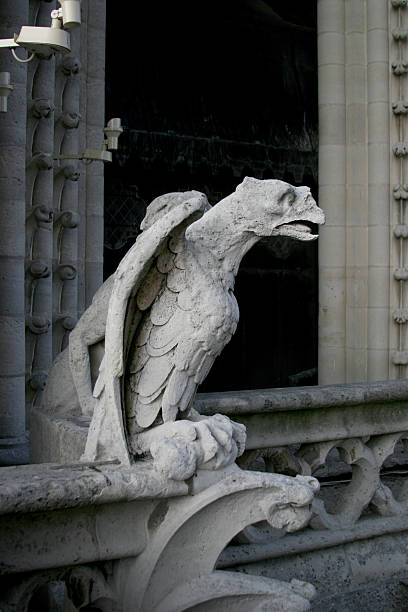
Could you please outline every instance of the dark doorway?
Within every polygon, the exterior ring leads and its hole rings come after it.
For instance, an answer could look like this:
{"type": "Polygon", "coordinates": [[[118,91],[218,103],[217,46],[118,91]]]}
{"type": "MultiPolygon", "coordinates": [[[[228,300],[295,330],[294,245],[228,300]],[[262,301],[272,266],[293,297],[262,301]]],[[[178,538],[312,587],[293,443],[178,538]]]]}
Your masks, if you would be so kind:
{"type": "MultiPolygon", "coordinates": [[[[282,179],[296,185],[308,185],[317,196],[317,95],[316,2],[272,0],[211,0],[192,2],[175,2],[132,2],[123,14],[113,2],[107,2],[106,117],[121,117],[126,129],[112,164],[105,165],[105,275],[109,276],[134,241],[147,204],[155,197],[166,192],[196,189],[205,192],[212,205],[235,189],[245,176],[282,179]]],[[[200,391],[216,391],[317,383],[317,243],[300,243],[282,238],[259,243],[243,260],[236,284],[236,291],[241,317],[237,333],[214,366],[200,391]]]]}

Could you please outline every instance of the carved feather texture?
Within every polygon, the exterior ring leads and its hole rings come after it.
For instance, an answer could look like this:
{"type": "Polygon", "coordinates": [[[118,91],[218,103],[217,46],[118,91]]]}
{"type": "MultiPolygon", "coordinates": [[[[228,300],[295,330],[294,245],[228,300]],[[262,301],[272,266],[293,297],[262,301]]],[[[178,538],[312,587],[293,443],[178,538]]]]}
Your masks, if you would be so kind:
{"type": "MultiPolygon", "coordinates": [[[[133,300],[142,314],[142,318],[131,343],[128,354],[125,385],[126,391],[125,410],[129,442],[132,446],[132,436],[156,422],[158,418],[165,422],[175,420],[190,408],[198,386],[205,378],[212,366],[214,361],[235,329],[238,315],[235,299],[218,286],[206,293],[206,303],[202,301],[197,282],[197,264],[190,261],[184,235],[188,223],[183,223],[173,231],[166,243],[160,250],[133,300]]],[[[201,280],[207,280],[211,286],[211,278],[201,280]]],[[[130,304],[129,312],[134,311],[130,304]]],[[[209,272],[203,270],[204,276],[209,272]]]]}

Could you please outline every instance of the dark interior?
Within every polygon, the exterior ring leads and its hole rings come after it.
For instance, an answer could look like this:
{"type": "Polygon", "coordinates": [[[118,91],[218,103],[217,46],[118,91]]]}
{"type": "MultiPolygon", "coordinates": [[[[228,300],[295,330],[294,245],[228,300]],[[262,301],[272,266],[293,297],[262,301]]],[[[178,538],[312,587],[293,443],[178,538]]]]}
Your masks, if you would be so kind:
{"type": "MultiPolygon", "coordinates": [[[[125,128],[112,164],[105,164],[105,276],[111,274],[136,237],[147,205],[154,197],[167,192],[194,189],[205,192],[212,205],[235,189],[245,176],[282,179],[295,185],[308,185],[317,197],[317,100],[316,5],[315,1],[249,0],[211,0],[192,2],[181,0],[175,3],[147,2],[128,3],[125,10],[119,10],[114,2],[107,2],[106,101],[106,118],[121,117],[125,128]]],[[[236,294],[241,314],[237,332],[215,364],[200,391],[213,391],[317,384],[317,243],[302,243],[285,238],[263,240],[244,257],[236,283],[236,294]]]]}

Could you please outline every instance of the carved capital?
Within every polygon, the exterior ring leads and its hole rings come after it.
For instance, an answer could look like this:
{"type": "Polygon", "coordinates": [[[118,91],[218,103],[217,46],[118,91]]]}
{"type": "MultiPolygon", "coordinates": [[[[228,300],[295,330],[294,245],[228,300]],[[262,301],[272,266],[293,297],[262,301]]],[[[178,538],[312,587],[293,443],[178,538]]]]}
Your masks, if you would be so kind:
{"type": "Polygon", "coordinates": [[[57,272],[60,279],[64,281],[68,280],[72,280],[76,277],[77,273],[77,271],[76,267],[70,264],[62,264],[57,267],[57,272]]]}
{"type": "Polygon", "coordinates": [[[392,30],[392,34],[393,38],[397,41],[402,41],[407,39],[408,33],[408,29],[398,26],[392,30]]]}
{"type": "Polygon", "coordinates": [[[31,109],[32,115],[36,118],[40,119],[41,118],[48,118],[54,111],[55,107],[49,99],[41,98],[36,98],[33,102],[31,109]]]}
{"type": "Polygon", "coordinates": [[[408,0],[391,0],[391,3],[394,8],[404,8],[407,6],[408,2],[408,0]]]}
{"type": "Polygon", "coordinates": [[[408,142],[406,141],[401,141],[395,144],[394,144],[392,149],[395,156],[398,157],[403,157],[407,155],[408,155],[408,142]]]}
{"type": "Polygon", "coordinates": [[[51,272],[50,268],[45,261],[41,260],[35,260],[30,263],[29,271],[32,277],[37,279],[41,278],[45,278],[49,276],[51,272]]]}
{"type": "Polygon", "coordinates": [[[393,73],[396,76],[400,76],[408,72],[408,62],[402,59],[398,60],[395,60],[391,65],[393,73]]]}
{"type": "Polygon", "coordinates": [[[395,351],[392,356],[392,363],[395,365],[408,365],[408,351],[395,351]]]}
{"type": "Polygon", "coordinates": [[[61,119],[64,128],[69,129],[74,129],[78,127],[81,117],[80,113],[66,111],[62,114],[61,119]]]}
{"type": "Polygon", "coordinates": [[[408,238],[408,225],[397,225],[394,229],[393,233],[396,238],[400,238],[404,239],[408,238]]]}
{"type": "Polygon", "coordinates": [[[395,269],[394,274],[394,278],[399,281],[407,281],[408,279],[408,269],[406,268],[401,268],[403,267],[395,269]]]}
{"type": "Polygon", "coordinates": [[[408,113],[408,101],[403,100],[399,100],[392,103],[392,109],[394,114],[397,115],[404,115],[408,113]]]}
{"type": "Polygon", "coordinates": [[[61,69],[64,74],[68,76],[74,74],[78,74],[81,68],[80,62],[79,58],[71,55],[68,55],[63,58],[61,69]]]}
{"type": "Polygon", "coordinates": [[[26,323],[31,332],[38,335],[43,334],[47,332],[51,324],[50,319],[44,314],[37,314],[35,315],[29,315],[26,319],[26,323]]]}
{"type": "Polygon", "coordinates": [[[42,226],[44,225],[47,226],[52,223],[53,219],[53,210],[44,205],[38,205],[33,208],[32,213],[38,224],[42,226]]]}
{"type": "Polygon", "coordinates": [[[393,310],[392,316],[393,320],[398,324],[404,324],[408,322],[408,309],[398,309],[394,311],[393,310]]]}

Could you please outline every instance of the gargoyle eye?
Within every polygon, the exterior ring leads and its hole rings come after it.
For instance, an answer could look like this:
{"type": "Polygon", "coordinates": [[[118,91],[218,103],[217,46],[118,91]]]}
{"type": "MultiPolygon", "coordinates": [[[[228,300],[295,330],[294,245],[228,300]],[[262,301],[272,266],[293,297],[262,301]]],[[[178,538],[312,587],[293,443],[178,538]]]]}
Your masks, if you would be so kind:
{"type": "Polygon", "coordinates": [[[292,188],[287,190],[281,195],[281,196],[279,200],[279,204],[283,205],[287,205],[291,206],[295,200],[296,196],[295,192],[292,188]]]}

